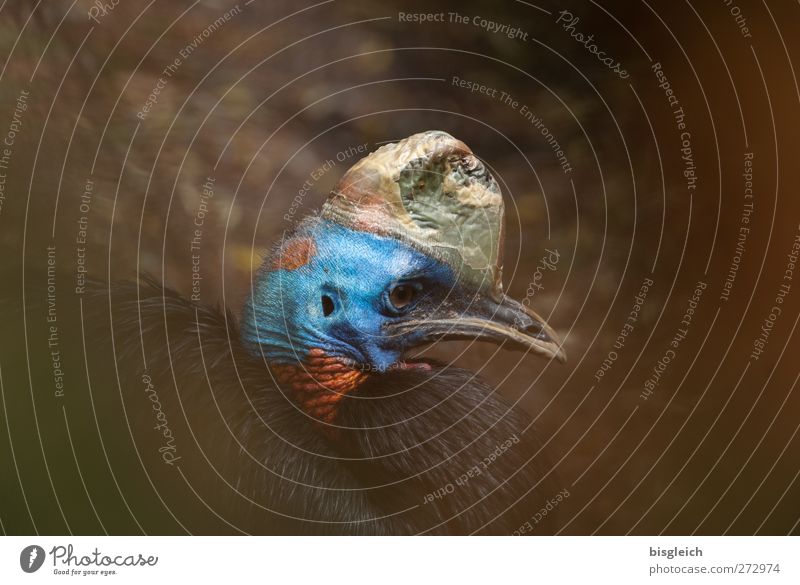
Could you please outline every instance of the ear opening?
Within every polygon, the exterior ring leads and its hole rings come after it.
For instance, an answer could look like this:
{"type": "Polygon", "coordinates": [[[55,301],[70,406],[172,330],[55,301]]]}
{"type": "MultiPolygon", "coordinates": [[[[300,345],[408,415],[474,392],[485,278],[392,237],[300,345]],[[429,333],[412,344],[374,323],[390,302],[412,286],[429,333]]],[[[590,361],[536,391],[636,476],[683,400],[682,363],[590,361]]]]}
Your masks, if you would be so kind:
{"type": "Polygon", "coordinates": [[[323,315],[326,317],[330,316],[334,311],[335,307],[334,303],[330,296],[324,294],[321,298],[321,302],[323,311],[323,315]]]}

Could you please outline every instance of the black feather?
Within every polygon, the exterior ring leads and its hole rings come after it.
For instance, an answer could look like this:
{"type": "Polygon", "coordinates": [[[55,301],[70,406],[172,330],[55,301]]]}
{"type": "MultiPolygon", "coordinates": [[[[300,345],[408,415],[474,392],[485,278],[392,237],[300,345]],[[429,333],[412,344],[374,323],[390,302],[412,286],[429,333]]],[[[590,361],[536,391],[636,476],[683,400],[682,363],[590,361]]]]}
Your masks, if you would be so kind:
{"type": "MultiPolygon", "coordinates": [[[[535,514],[553,491],[548,469],[526,414],[512,407],[471,372],[436,364],[429,370],[394,370],[370,376],[357,392],[343,399],[336,423],[342,427],[333,433],[303,413],[274,381],[268,366],[241,347],[236,320],[228,312],[195,304],[147,277],[135,283],[90,284],[80,298],[61,296],[58,320],[67,388],[62,403],[83,462],[84,481],[93,489],[105,484],[111,493],[93,494],[105,512],[97,514],[111,532],[302,534],[427,534],[512,533],[535,514]],[[160,451],[166,443],[153,395],[169,429],[176,460],[169,464],[160,451]],[[98,450],[97,437],[103,437],[102,452],[98,450]],[[87,466],[86,453],[96,453],[87,466]]],[[[47,333],[43,290],[28,287],[28,346],[34,392],[40,396],[39,418],[55,428],[63,424],[58,406],[50,408],[51,364],[41,350],[47,333]]],[[[22,333],[20,318],[11,318],[4,339],[2,370],[7,394],[10,382],[19,384],[21,410],[26,382],[24,364],[9,361],[22,356],[20,344],[14,347],[8,332],[22,333]]],[[[47,448],[55,477],[74,477],[73,457],[63,444],[47,448]]],[[[98,532],[92,517],[76,519],[69,501],[65,513],[74,532],[98,532]]],[[[7,315],[21,316],[20,306],[12,310],[6,302],[7,315]]],[[[50,532],[63,531],[56,519],[50,532]]]]}

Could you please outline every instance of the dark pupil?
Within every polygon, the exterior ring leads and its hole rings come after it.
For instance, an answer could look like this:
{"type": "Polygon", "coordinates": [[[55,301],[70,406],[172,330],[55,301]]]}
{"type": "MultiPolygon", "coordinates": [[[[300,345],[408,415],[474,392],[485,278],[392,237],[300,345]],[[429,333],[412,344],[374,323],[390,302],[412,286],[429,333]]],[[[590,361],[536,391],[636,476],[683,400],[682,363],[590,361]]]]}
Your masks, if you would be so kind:
{"type": "Polygon", "coordinates": [[[408,305],[411,301],[414,295],[414,290],[412,287],[405,285],[399,285],[393,289],[390,295],[391,303],[397,308],[402,308],[408,305]]]}

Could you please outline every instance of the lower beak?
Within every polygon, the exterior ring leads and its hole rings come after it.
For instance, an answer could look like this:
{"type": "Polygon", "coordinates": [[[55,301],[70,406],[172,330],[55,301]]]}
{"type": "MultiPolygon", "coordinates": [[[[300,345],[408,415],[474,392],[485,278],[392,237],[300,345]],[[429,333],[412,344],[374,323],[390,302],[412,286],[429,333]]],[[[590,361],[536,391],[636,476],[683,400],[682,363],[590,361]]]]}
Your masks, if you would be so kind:
{"type": "Polygon", "coordinates": [[[563,363],[567,357],[561,346],[561,342],[554,330],[537,314],[525,305],[505,296],[499,303],[485,296],[479,299],[463,312],[457,312],[450,309],[444,309],[423,319],[410,319],[392,325],[393,333],[408,337],[413,344],[453,339],[488,340],[504,346],[532,352],[547,358],[554,358],[563,363]]]}

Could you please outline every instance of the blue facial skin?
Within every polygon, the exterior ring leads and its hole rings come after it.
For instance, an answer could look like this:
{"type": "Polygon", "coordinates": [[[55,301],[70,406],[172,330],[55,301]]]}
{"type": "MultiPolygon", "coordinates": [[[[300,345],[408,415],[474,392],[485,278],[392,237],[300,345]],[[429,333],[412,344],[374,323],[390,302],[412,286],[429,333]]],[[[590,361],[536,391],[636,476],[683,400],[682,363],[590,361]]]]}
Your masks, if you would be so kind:
{"type": "Polygon", "coordinates": [[[388,336],[383,331],[383,325],[400,319],[422,301],[427,300],[437,291],[447,292],[454,286],[455,278],[450,268],[396,240],[349,229],[328,221],[313,219],[302,226],[294,236],[314,239],[316,251],[308,263],[294,270],[271,270],[269,259],[256,276],[251,297],[245,306],[242,321],[242,338],[254,354],[274,363],[296,363],[305,361],[308,351],[316,348],[376,371],[384,371],[400,360],[410,341],[405,336],[388,336]],[[389,301],[389,290],[398,283],[407,283],[419,290],[412,303],[398,312],[389,301]],[[332,306],[323,297],[331,299],[332,306]]]}

